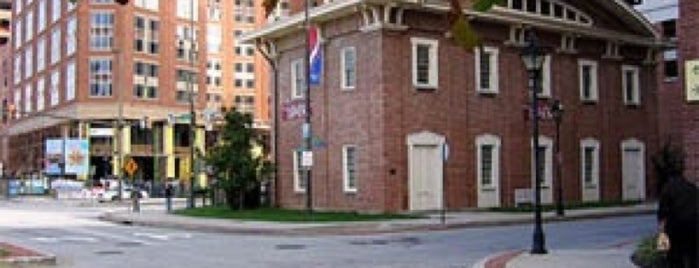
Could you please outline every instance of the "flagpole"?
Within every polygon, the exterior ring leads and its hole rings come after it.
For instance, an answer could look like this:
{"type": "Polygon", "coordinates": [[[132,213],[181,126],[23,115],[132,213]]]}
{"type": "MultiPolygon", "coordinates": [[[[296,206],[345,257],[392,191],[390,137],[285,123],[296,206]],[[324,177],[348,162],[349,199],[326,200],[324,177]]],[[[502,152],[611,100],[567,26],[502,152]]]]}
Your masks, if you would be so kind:
{"type": "MultiPolygon", "coordinates": [[[[310,0],[305,0],[304,11],[304,15],[305,55],[304,59],[305,77],[305,120],[302,132],[304,136],[305,146],[304,153],[310,153],[312,150],[312,141],[311,114],[310,99],[311,95],[310,88],[310,40],[309,31],[310,27],[309,16],[310,0]]],[[[312,194],[312,169],[310,165],[305,167],[306,185],[306,209],[308,214],[313,213],[312,194]]]]}

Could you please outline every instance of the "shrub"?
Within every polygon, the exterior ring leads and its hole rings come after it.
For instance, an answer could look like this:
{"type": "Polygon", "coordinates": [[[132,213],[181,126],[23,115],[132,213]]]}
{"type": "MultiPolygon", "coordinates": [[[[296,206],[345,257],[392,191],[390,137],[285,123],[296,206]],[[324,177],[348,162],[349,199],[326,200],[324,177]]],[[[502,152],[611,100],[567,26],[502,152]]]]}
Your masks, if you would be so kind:
{"type": "Polygon", "coordinates": [[[632,262],[639,267],[646,268],[665,268],[669,267],[666,261],[666,254],[663,252],[659,252],[656,248],[656,236],[649,236],[642,239],[638,244],[636,248],[631,257],[632,262]]]}

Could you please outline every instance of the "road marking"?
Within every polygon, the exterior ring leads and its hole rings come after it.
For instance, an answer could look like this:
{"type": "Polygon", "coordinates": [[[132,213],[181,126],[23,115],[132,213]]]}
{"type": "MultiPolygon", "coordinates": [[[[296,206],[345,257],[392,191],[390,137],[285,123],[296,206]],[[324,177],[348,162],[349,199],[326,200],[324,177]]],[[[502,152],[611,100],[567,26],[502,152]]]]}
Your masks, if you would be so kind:
{"type": "Polygon", "coordinates": [[[169,240],[169,236],[167,234],[163,235],[156,234],[152,233],[133,233],[133,236],[140,237],[147,237],[147,238],[159,240],[164,241],[169,240]]]}
{"type": "Polygon", "coordinates": [[[71,242],[77,242],[94,243],[98,241],[97,239],[93,237],[71,236],[66,236],[62,237],[37,237],[31,238],[34,240],[45,243],[71,242]]]}

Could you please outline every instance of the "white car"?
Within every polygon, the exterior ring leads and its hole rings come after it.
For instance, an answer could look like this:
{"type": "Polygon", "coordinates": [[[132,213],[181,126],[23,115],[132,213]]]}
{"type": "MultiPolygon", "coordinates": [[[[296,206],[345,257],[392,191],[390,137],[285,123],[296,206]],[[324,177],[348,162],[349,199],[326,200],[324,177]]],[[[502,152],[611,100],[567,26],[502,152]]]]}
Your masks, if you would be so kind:
{"type": "MultiPolygon", "coordinates": [[[[114,188],[107,190],[102,193],[97,194],[97,200],[100,202],[116,201],[118,196],[118,188],[114,188]]],[[[122,200],[130,200],[132,195],[132,188],[130,187],[124,187],[122,191],[122,195],[121,196],[122,200]]],[[[143,190],[139,190],[140,198],[148,198],[149,196],[147,192],[143,190]]]]}

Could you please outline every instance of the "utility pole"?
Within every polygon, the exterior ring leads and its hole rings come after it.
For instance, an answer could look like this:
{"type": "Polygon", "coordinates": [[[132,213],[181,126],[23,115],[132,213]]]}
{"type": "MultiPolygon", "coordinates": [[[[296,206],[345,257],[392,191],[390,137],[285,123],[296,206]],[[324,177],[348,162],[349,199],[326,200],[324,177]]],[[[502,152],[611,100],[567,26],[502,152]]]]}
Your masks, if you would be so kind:
{"type": "MultiPolygon", "coordinates": [[[[304,8],[304,24],[305,46],[304,69],[305,67],[305,119],[302,133],[303,132],[305,143],[305,147],[303,155],[307,153],[312,153],[312,137],[310,97],[311,97],[310,86],[310,35],[309,37],[310,29],[309,13],[310,5],[310,0],[306,0],[304,8]]],[[[313,212],[312,189],[312,165],[305,167],[306,179],[306,209],[309,214],[313,212]]]]}
{"type": "Polygon", "coordinates": [[[190,179],[190,193],[188,205],[188,208],[195,208],[195,204],[194,181],[196,177],[196,174],[194,170],[195,166],[195,147],[196,137],[195,139],[196,131],[196,116],[194,102],[195,102],[194,95],[194,79],[195,69],[196,71],[194,45],[196,41],[194,36],[196,32],[195,27],[194,14],[195,16],[195,9],[194,0],[190,0],[190,26],[191,30],[190,37],[190,44],[189,57],[190,65],[192,69],[189,73],[188,77],[189,83],[189,93],[190,127],[189,143],[190,147],[190,159],[189,163],[190,179]]]}

